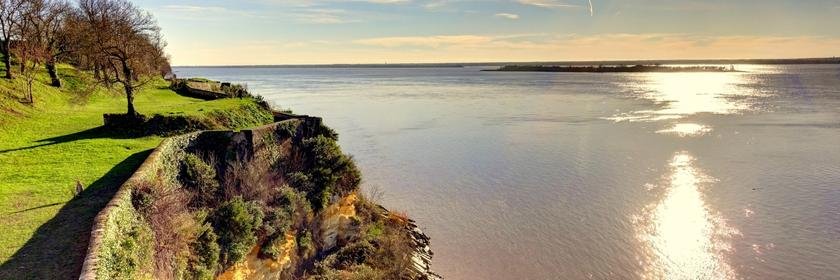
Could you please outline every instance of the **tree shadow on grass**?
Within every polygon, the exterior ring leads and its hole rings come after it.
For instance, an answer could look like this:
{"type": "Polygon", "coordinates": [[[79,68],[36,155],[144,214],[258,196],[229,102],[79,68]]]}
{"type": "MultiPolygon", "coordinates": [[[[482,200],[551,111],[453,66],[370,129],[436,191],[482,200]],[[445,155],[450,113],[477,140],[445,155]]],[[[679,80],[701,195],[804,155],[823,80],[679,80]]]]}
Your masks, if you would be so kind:
{"type": "Polygon", "coordinates": [[[38,140],[34,142],[38,144],[28,146],[2,150],[0,150],[0,154],[33,149],[48,146],[82,140],[91,139],[109,138],[110,139],[129,139],[138,137],[138,135],[117,131],[100,126],[82,131],[66,135],[38,140]]]}
{"type": "Polygon", "coordinates": [[[6,262],[0,265],[0,279],[78,279],[87,249],[94,219],[97,214],[111,199],[120,187],[142,163],[152,151],[148,150],[131,155],[116,165],[102,177],[98,179],[76,197],[65,204],[54,217],[39,227],[31,238],[6,262]]]}

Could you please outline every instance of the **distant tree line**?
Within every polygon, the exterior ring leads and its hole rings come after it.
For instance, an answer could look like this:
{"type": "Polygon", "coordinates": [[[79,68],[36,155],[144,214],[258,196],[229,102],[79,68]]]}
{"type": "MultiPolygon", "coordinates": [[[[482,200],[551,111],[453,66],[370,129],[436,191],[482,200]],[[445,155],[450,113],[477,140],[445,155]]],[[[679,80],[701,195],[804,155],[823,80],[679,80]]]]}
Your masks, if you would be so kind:
{"type": "Polygon", "coordinates": [[[51,86],[61,87],[62,83],[57,71],[56,63],[68,63],[82,70],[92,71],[96,80],[108,86],[119,85],[124,90],[127,100],[127,115],[139,116],[133,105],[135,91],[153,78],[170,73],[169,59],[164,50],[165,44],[156,21],[152,15],[126,0],[79,0],[74,3],[64,0],[0,0],[0,54],[5,67],[3,75],[6,79],[15,79],[17,71],[29,84],[29,101],[32,102],[32,84],[37,70],[43,66],[49,75],[51,86]]]}

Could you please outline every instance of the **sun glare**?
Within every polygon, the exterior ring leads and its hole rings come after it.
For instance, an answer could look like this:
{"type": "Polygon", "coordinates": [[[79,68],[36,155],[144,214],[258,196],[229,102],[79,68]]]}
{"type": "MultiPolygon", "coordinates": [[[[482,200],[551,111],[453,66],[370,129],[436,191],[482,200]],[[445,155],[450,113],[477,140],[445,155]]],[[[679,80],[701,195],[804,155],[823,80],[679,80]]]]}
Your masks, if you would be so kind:
{"type": "Polygon", "coordinates": [[[646,208],[643,214],[636,219],[640,240],[648,246],[647,254],[643,258],[648,262],[643,277],[649,279],[735,279],[735,273],[726,260],[724,253],[729,249],[728,237],[738,232],[726,225],[724,220],[717,215],[707,206],[702,193],[703,186],[713,183],[714,179],[704,174],[693,165],[694,157],[686,152],[678,152],[669,163],[670,171],[663,185],[664,197],[646,208]]]}
{"type": "Polygon", "coordinates": [[[693,123],[677,123],[668,128],[657,131],[657,133],[662,134],[667,134],[676,135],[682,137],[695,137],[704,135],[712,131],[711,127],[705,125],[693,123]]]}
{"type": "Polygon", "coordinates": [[[626,86],[632,89],[633,97],[653,101],[659,108],[652,110],[642,110],[619,114],[607,119],[615,121],[655,121],[679,119],[698,114],[705,113],[725,115],[741,113],[751,108],[750,100],[742,97],[751,96],[749,92],[739,89],[738,85],[742,83],[743,75],[739,73],[649,73],[640,81],[633,81],[626,86]]]}

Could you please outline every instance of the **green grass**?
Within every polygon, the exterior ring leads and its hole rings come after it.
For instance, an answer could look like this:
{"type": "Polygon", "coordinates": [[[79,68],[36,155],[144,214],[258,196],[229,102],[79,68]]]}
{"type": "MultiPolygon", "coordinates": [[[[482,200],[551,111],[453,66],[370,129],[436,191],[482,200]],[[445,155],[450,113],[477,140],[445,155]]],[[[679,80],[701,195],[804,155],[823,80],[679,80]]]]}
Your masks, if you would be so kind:
{"type": "MultiPolygon", "coordinates": [[[[24,96],[25,82],[19,77],[13,81],[0,78],[0,230],[0,279],[73,279],[78,277],[94,217],[113,195],[117,189],[161,141],[161,137],[126,138],[104,133],[96,127],[101,126],[103,113],[121,113],[126,111],[125,97],[117,91],[97,90],[90,95],[89,76],[65,66],[59,69],[66,86],[60,90],[49,87],[45,73],[39,73],[36,83],[34,105],[22,104],[19,100],[24,96]],[[74,198],[73,191],[78,180],[86,189],[74,198]]],[[[207,112],[236,108],[252,101],[245,99],[230,99],[207,101],[180,96],[166,88],[166,82],[161,80],[149,85],[136,95],[135,106],[139,112],[148,115],[156,114],[197,116],[207,112]]]]}

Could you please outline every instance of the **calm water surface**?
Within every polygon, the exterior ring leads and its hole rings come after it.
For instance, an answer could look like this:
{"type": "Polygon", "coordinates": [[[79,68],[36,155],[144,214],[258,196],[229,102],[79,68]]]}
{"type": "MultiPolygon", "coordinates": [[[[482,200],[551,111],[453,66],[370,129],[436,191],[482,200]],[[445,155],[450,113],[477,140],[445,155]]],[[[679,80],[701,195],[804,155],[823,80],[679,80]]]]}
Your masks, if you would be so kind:
{"type": "Polygon", "coordinates": [[[384,205],[409,212],[433,239],[434,268],[449,279],[834,279],[840,278],[840,66],[742,66],[743,73],[661,73],[605,74],[480,72],[478,68],[404,69],[257,68],[177,68],[181,77],[196,76],[242,83],[277,106],[321,117],[340,133],[343,150],[354,155],[365,175],[365,187],[385,190],[384,205]]]}

